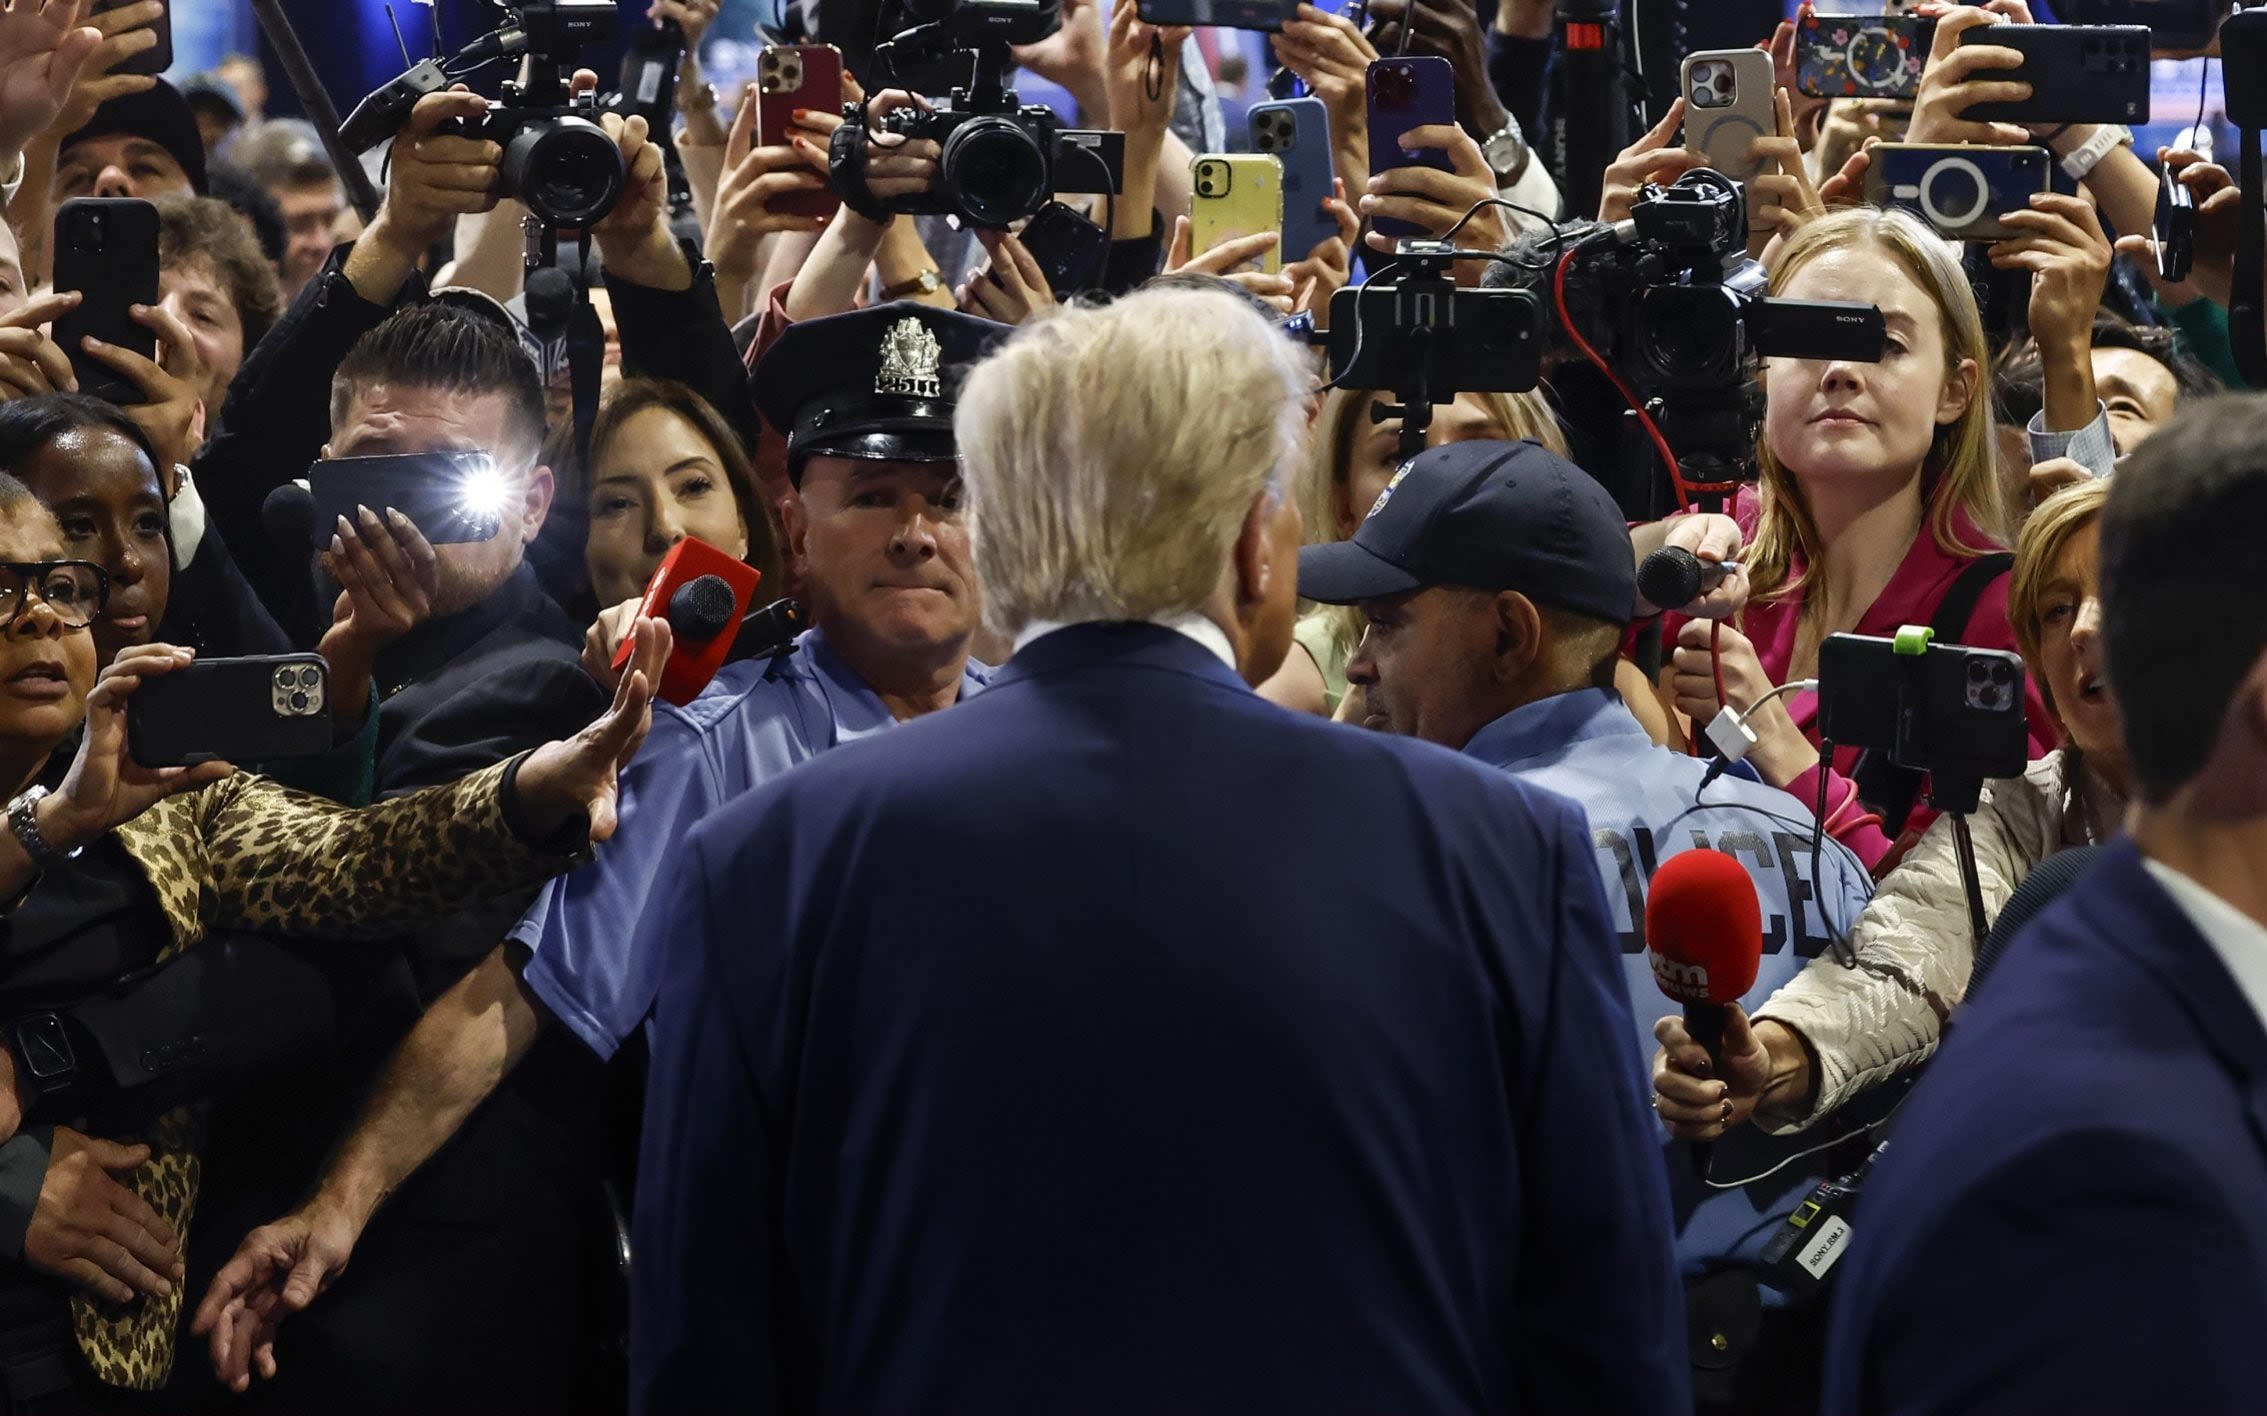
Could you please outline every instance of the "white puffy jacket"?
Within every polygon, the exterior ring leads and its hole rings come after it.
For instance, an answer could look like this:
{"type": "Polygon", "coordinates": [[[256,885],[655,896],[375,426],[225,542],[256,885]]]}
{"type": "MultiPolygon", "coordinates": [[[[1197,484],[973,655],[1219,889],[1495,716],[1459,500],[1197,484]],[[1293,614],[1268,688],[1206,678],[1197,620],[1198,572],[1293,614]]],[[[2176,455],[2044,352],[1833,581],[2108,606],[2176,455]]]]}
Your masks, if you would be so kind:
{"type": "MultiPolygon", "coordinates": [[[[1942,1022],[1965,992],[1975,957],[1970,917],[1958,867],[1951,817],[1938,818],[1883,882],[1851,932],[1856,968],[1843,964],[1831,954],[1818,958],[1756,1010],[1756,1019],[1772,1019],[1799,1032],[1812,1048],[1815,1094],[1808,1112],[1757,1112],[1756,1125],[1774,1134],[1800,1130],[1847,1101],[1856,1093],[1926,1059],[1938,1045],[1942,1022]]],[[[1970,825],[1986,915],[1994,918],[2032,867],[2057,849],[2086,841],[2082,811],[2070,810],[2073,795],[2065,779],[2066,749],[2033,761],[2023,777],[1989,781],[1970,825]]],[[[2089,800],[2116,805],[2096,775],[2081,768],[2089,800]]]]}

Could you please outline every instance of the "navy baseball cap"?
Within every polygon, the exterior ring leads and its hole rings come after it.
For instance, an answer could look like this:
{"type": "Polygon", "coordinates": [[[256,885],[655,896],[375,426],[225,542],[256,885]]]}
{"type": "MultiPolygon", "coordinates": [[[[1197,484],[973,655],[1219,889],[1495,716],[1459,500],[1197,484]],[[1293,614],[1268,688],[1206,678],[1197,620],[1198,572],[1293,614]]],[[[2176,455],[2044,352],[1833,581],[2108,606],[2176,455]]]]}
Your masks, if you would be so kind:
{"type": "Polygon", "coordinates": [[[1518,591],[1537,603],[1623,626],[1631,620],[1636,593],[1634,560],[1625,519],[1610,494],[1581,468],[1534,442],[1471,441],[1427,449],[1396,472],[1351,541],[1305,547],[1300,554],[1299,594],[1329,605],[1385,598],[1438,584],[1488,591],[1518,591]]]}

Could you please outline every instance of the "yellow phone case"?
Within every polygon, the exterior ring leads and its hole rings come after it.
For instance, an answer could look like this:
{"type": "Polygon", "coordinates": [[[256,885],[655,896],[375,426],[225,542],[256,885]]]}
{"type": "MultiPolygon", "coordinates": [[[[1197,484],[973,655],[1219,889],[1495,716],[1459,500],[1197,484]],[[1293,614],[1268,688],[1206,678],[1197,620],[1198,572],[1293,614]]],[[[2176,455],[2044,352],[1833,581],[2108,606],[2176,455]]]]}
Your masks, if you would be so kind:
{"type": "Polygon", "coordinates": [[[1200,255],[1238,237],[1273,231],[1279,237],[1276,246],[1257,259],[1237,268],[1278,274],[1282,265],[1283,190],[1281,160],[1272,154],[1207,154],[1196,155],[1191,164],[1192,194],[1190,206],[1191,254],[1200,255]]]}

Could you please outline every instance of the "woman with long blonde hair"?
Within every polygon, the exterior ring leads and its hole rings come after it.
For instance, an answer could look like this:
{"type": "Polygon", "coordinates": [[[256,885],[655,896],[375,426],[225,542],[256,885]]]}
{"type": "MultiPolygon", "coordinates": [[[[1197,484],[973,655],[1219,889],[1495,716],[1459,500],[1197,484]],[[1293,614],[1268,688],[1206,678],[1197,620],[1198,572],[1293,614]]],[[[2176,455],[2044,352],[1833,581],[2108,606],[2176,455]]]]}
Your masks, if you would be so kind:
{"type": "MultiPolygon", "coordinates": [[[[1764,701],[1775,686],[1816,676],[1821,642],[1836,632],[1892,637],[1902,625],[1937,625],[1939,640],[2012,651],[2018,645],[2007,614],[2010,520],[1994,465],[1993,415],[1983,384],[1990,354],[1975,301],[1954,249],[1903,213],[1862,208],[1834,213],[1805,225],[1777,254],[1769,288],[1774,297],[1876,304],[1886,319],[1886,348],[1881,361],[1769,360],[1758,488],[1739,494],[1732,518],[1696,515],[1642,528],[1632,537],[1640,557],[1666,543],[1726,556],[1742,565],[1713,603],[1721,611],[1746,598],[1736,622],[1688,620],[1677,631],[1673,686],[1679,709],[1703,725],[1723,707],[1762,707],[1748,722],[1759,738],[1748,758],[1766,781],[1815,802],[1826,771],[1826,829],[1877,866],[1905,830],[1925,828],[1932,815],[1910,804],[1911,778],[1868,768],[1861,793],[1857,752],[1838,747],[1832,764],[1820,760],[1816,696],[1808,691],[1764,701]]],[[[2033,758],[2054,747],[2052,720],[2034,689],[2027,706],[2033,758]]]]}

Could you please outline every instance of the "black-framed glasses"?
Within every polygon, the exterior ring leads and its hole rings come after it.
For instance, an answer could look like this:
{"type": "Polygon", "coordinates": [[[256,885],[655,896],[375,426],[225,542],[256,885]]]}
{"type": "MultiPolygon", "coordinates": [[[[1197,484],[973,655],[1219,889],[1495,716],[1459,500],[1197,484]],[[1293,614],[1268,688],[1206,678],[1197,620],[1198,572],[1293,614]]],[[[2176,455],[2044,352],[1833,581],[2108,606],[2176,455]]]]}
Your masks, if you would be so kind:
{"type": "Polygon", "coordinates": [[[13,624],[36,595],[67,628],[86,628],[101,614],[107,600],[107,574],[92,562],[69,560],[33,562],[0,562],[0,629],[13,624]]]}

